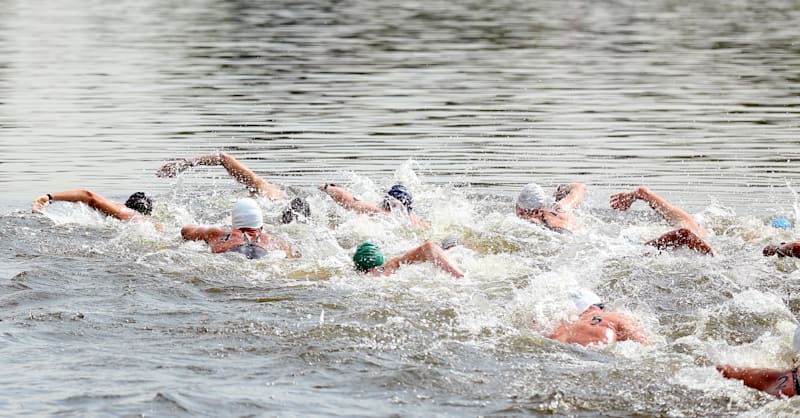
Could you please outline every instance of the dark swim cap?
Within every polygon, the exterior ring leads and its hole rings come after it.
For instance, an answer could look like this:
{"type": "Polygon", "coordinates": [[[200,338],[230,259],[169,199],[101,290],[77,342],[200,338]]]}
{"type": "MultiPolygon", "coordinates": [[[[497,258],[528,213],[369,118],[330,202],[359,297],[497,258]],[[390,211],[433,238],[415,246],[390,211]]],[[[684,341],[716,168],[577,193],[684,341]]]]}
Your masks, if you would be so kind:
{"type": "Polygon", "coordinates": [[[125,206],[136,211],[141,213],[145,215],[150,215],[152,211],[152,202],[151,198],[147,196],[144,192],[137,192],[132,194],[125,203],[125,206]]]}
{"type": "Polygon", "coordinates": [[[384,199],[383,206],[384,210],[390,210],[391,206],[389,201],[387,198],[391,197],[401,202],[406,208],[409,212],[413,210],[413,195],[402,185],[398,184],[391,187],[387,193],[387,197],[384,199]]]}
{"type": "Polygon", "coordinates": [[[285,207],[282,213],[282,218],[281,220],[283,224],[288,224],[294,221],[299,221],[305,218],[309,218],[311,215],[310,206],[306,200],[297,196],[285,207]]]}
{"type": "Polygon", "coordinates": [[[353,259],[356,269],[360,271],[367,271],[372,268],[380,266],[384,264],[383,254],[378,246],[369,242],[364,242],[359,245],[353,257],[353,259]]]}

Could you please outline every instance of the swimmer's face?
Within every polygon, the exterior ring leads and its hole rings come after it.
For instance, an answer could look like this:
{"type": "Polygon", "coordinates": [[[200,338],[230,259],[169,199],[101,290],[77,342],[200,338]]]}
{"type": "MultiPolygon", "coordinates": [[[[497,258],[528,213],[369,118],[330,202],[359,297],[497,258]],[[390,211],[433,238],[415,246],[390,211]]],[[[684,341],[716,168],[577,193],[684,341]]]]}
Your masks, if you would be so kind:
{"type": "Polygon", "coordinates": [[[516,206],[516,212],[517,216],[525,218],[537,223],[542,223],[541,219],[544,213],[544,208],[532,209],[523,209],[516,206]]]}

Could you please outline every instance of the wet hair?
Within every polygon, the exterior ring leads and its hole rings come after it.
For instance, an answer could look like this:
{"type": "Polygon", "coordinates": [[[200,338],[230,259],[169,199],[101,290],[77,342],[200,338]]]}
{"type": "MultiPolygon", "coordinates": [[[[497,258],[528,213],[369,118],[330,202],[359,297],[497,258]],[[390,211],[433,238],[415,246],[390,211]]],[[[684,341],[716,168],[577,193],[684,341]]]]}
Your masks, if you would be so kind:
{"type": "Polygon", "coordinates": [[[281,221],[284,224],[288,224],[294,221],[300,221],[311,216],[310,206],[306,200],[297,196],[283,209],[281,221]]]}
{"type": "Polygon", "coordinates": [[[152,202],[151,198],[147,196],[144,192],[137,192],[132,194],[125,203],[125,206],[138,212],[144,215],[150,215],[152,211],[152,202]]]}

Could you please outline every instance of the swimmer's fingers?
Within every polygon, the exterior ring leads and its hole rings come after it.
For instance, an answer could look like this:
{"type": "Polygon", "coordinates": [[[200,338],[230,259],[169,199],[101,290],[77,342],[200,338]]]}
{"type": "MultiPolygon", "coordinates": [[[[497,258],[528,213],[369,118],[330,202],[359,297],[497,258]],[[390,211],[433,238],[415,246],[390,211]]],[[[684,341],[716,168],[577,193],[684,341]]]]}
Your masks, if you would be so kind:
{"type": "Polygon", "coordinates": [[[765,246],[762,251],[763,256],[771,256],[776,254],[777,252],[778,246],[776,245],[771,244],[766,246],[765,246]]]}
{"type": "Polygon", "coordinates": [[[40,213],[48,204],[50,200],[49,196],[45,194],[45,195],[40,196],[36,199],[34,201],[32,205],[32,212],[35,213],[40,213]]]}
{"type": "Polygon", "coordinates": [[[183,159],[168,162],[161,166],[156,172],[157,177],[165,178],[169,178],[174,177],[193,165],[187,160],[183,159]]]}
{"type": "Polygon", "coordinates": [[[327,192],[329,187],[336,187],[336,184],[334,183],[325,183],[319,187],[319,191],[320,190],[324,192],[327,192]]]}
{"type": "Polygon", "coordinates": [[[554,199],[558,202],[566,197],[570,194],[572,190],[572,186],[569,184],[562,184],[558,186],[554,195],[554,199]]]}
{"type": "Polygon", "coordinates": [[[629,209],[634,202],[635,198],[632,193],[627,193],[623,192],[610,196],[610,204],[611,208],[618,210],[624,211],[629,209]]]}

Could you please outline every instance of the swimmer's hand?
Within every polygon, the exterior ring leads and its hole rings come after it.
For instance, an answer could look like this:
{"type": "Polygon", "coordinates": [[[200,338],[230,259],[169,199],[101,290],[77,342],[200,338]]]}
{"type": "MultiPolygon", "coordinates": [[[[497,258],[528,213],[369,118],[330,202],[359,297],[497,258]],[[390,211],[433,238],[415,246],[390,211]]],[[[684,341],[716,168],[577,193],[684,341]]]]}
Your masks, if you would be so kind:
{"type": "Polygon", "coordinates": [[[40,196],[35,199],[32,205],[32,213],[41,213],[44,208],[49,204],[50,200],[50,196],[46,194],[41,196],[40,196]]]}
{"type": "Polygon", "coordinates": [[[330,187],[337,187],[335,183],[325,183],[319,187],[319,190],[324,191],[328,191],[326,190],[330,187]]]}
{"type": "Polygon", "coordinates": [[[778,257],[786,257],[786,252],[781,248],[785,243],[778,244],[780,245],[771,244],[764,247],[762,251],[763,256],[767,256],[778,255],[778,257]]]}
{"type": "Polygon", "coordinates": [[[610,204],[611,208],[622,211],[628,210],[631,206],[638,198],[637,191],[632,192],[626,192],[615,194],[610,197],[610,204]]]}
{"type": "Polygon", "coordinates": [[[184,171],[189,168],[194,166],[194,163],[186,159],[179,159],[172,161],[168,162],[161,166],[156,172],[156,177],[167,178],[171,178],[176,176],[184,171]]]}
{"type": "Polygon", "coordinates": [[[572,189],[572,185],[568,184],[562,184],[557,186],[556,192],[554,194],[554,198],[556,202],[560,201],[566,197],[571,193],[572,189]]]}

